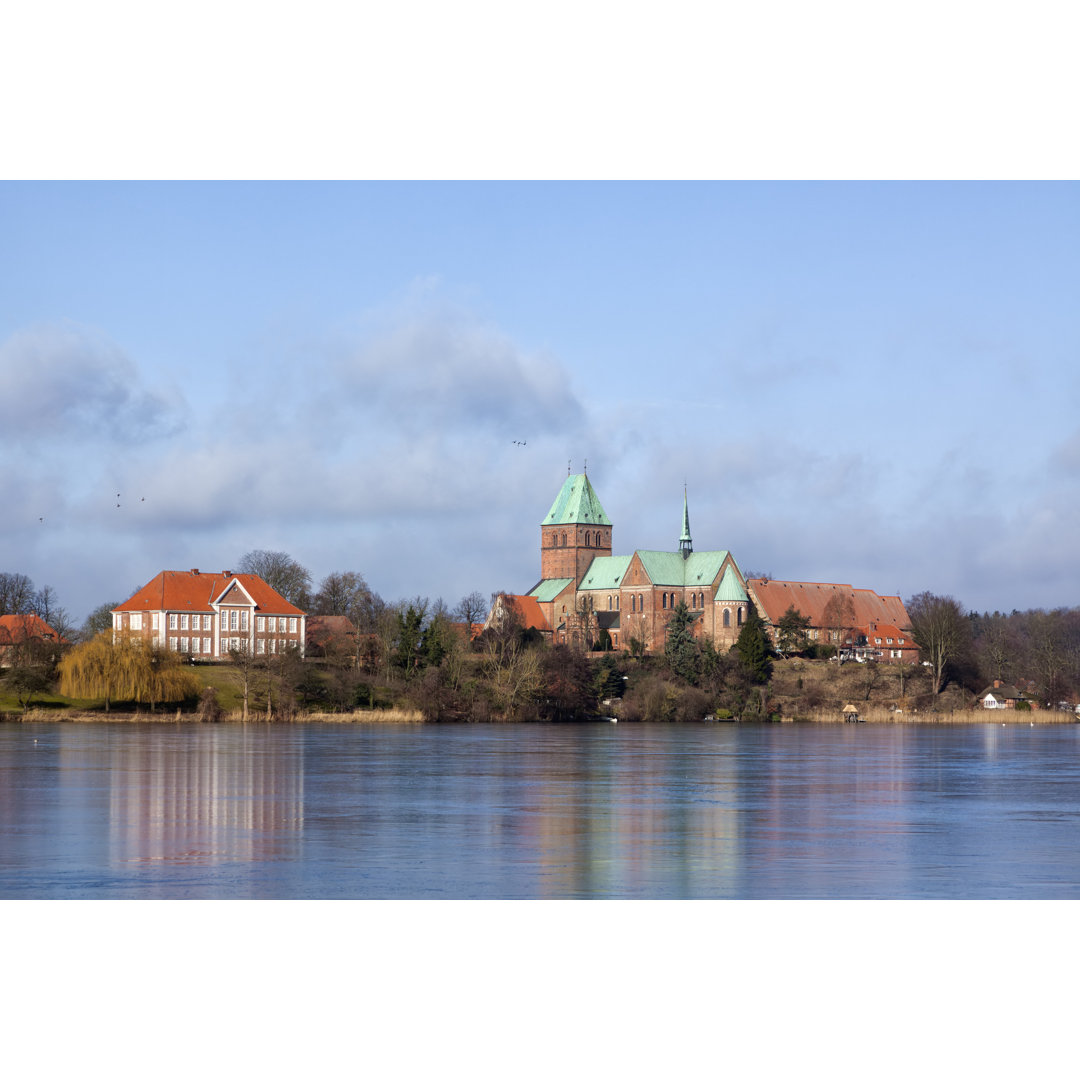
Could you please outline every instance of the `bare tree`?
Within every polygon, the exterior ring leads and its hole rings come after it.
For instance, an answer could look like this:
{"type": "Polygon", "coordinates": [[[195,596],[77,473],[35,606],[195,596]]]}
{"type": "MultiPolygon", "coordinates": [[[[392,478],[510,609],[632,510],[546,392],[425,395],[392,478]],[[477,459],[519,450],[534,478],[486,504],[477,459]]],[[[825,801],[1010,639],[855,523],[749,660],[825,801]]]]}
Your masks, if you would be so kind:
{"type": "Polygon", "coordinates": [[[34,590],[32,580],[24,574],[16,573],[0,572],[0,615],[9,614],[27,614],[33,610],[34,590]]]}
{"type": "Polygon", "coordinates": [[[345,616],[358,626],[365,621],[372,602],[372,594],[362,574],[350,571],[333,572],[325,577],[320,584],[318,591],[312,599],[310,611],[312,614],[345,616]]]}
{"type": "Polygon", "coordinates": [[[911,622],[912,635],[919,647],[924,660],[929,663],[934,695],[940,694],[944,684],[948,665],[959,659],[968,644],[970,636],[970,624],[957,601],[950,596],[938,596],[928,592],[923,592],[911,598],[905,605],[911,622]]]}
{"type": "Polygon", "coordinates": [[[830,640],[836,643],[838,667],[842,663],[844,642],[848,635],[854,631],[856,618],[854,604],[850,596],[836,591],[826,604],[823,613],[824,628],[828,631],[830,640]]]}
{"type": "Polygon", "coordinates": [[[254,550],[243,555],[237,564],[240,572],[256,574],[289,602],[305,610],[310,606],[310,596],[311,576],[309,571],[284,552],[276,551],[254,550]]]}
{"type": "Polygon", "coordinates": [[[113,626],[112,610],[119,606],[119,601],[103,603],[93,610],[84,622],[78,635],[82,641],[89,641],[104,631],[111,630],[113,626]]]}
{"type": "Polygon", "coordinates": [[[462,597],[452,613],[456,619],[465,623],[469,626],[482,622],[488,610],[488,605],[480,591],[475,590],[462,597]]]}

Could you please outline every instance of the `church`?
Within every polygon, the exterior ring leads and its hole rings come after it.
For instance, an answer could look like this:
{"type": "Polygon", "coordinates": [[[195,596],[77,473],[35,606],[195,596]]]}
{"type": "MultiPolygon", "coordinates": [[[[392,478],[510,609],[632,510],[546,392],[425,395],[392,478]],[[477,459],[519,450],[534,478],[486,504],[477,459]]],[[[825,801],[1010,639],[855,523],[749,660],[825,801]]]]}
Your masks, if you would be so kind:
{"type": "Polygon", "coordinates": [[[679,601],[684,602],[692,618],[695,637],[711,637],[718,647],[733,645],[746,617],[749,602],[743,577],[730,551],[693,551],[685,491],[681,534],[677,552],[638,550],[629,555],[612,555],[613,526],[586,474],[568,475],[540,527],[540,580],[526,595],[510,598],[527,626],[533,626],[555,643],[596,642],[606,633],[614,650],[630,649],[633,640],[647,651],[663,650],[667,624],[679,601]]]}
{"type": "Polygon", "coordinates": [[[511,603],[525,627],[536,629],[551,643],[606,644],[617,650],[663,651],[669,620],[680,601],[687,605],[695,638],[711,638],[717,649],[734,645],[752,602],[775,643],[777,624],[790,607],[809,618],[811,642],[833,642],[858,659],[917,661],[918,650],[910,635],[910,623],[900,598],[842,584],[825,584],[744,578],[732,554],[727,550],[693,551],[686,492],[677,551],[636,550],[630,555],[613,555],[613,526],[585,472],[567,477],[540,526],[540,580],[526,595],[501,595],[493,606],[487,625],[501,618],[503,605],[511,603]],[[834,596],[850,614],[843,627],[834,626],[827,610],[834,596]]]}

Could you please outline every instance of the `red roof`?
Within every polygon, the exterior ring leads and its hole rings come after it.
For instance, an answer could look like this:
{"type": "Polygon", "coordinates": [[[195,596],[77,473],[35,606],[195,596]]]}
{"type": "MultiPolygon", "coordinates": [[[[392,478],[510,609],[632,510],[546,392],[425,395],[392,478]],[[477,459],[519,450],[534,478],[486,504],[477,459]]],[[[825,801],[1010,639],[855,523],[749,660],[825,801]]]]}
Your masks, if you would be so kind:
{"type": "Polygon", "coordinates": [[[16,614],[0,615],[0,645],[18,643],[33,639],[63,641],[54,629],[37,615],[32,614],[16,614]]]}
{"type": "Polygon", "coordinates": [[[525,629],[537,629],[544,632],[551,632],[551,627],[536,598],[531,596],[517,595],[512,595],[508,597],[513,603],[515,609],[520,618],[525,629]]]}
{"type": "Polygon", "coordinates": [[[313,615],[307,617],[305,624],[307,643],[317,648],[322,648],[335,637],[343,637],[355,639],[357,635],[357,629],[348,617],[340,615],[313,615]]]}
{"type": "Polygon", "coordinates": [[[844,584],[793,582],[754,578],[746,581],[763,609],[762,614],[775,626],[791,605],[803,616],[809,617],[812,626],[821,627],[825,625],[824,610],[830,599],[839,594],[848,596],[852,601],[855,614],[854,625],[861,628],[872,623],[897,627],[910,626],[910,621],[899,596],[880,596],[870,589],[856,589],[844,584]]]}
{"type": "Polygon", "coordinates": [[[303,611],[286,600],[257,575],[245,573],[206,573],[196,570],[186,571],[163,571],[126,601],[112,610],[120,612],[161,611],[189,611],[212,612],[212,606],[232,584],[238,584],[249,594],[258,611],[269,614],[304,615],[303,611]]]}

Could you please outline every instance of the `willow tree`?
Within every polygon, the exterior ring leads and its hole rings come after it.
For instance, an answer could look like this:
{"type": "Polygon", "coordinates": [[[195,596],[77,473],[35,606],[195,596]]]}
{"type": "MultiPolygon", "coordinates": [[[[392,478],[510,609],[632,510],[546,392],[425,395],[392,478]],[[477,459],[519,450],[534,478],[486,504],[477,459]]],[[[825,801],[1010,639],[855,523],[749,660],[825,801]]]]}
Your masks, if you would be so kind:
{"type": "Polygon", "coordinates": [[[182,668],[179,654],[152,646],[139,637],[105,631],[69,651],[59,664],[60,690],[65,696],[83,698],[103,698],[107,712],[112,701],[123,700],[150,704],[152,710],[159,702],[179,701],[198,692],[199,684],[193,673],[182,668]]]}

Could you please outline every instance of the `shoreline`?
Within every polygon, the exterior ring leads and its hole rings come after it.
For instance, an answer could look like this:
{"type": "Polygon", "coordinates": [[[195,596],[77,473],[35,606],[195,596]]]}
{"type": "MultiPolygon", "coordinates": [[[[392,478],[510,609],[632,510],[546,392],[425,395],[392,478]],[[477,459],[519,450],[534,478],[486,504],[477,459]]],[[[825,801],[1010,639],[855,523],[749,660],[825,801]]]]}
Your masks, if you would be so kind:
{"type": "MultiPolygon", "coordinates": [[[[49,723],[184,724],[227,725],[354,724],[446,724],[451,722],[426,721],[419,711],[398,709],[376,710],[359,710],[349,713],[305,713],[286,718],[251,716],[245,721],[239,714],[227,714],[216,720],[205,720],[194,714],[174,712],[63,712],[31,709],[25,713],[0,713],[0,724],[49,723]]],[[[833,724],[845,726],[851,723],[906,725],[952,725],[1033,726],[1080,723],[1080,718],[1065,712],[1017,712],[1013,710],[968,710],[943,713],[900,713],[883,710],[869,710],[854,722],[830,710],[807,715],[782,716],[769,720],[743,720],[698,721],[702,723],[733,724],[833,724]]],[[[476,723],[505,724],[539,722],[490,720],[462,723],[466,726],[476,723]]],[[[609,722],[605,716],[566,723],[587,723],[609,722]]],[[[650,721],[621,721],[625,723],[650,723],[650,721]]]]}

